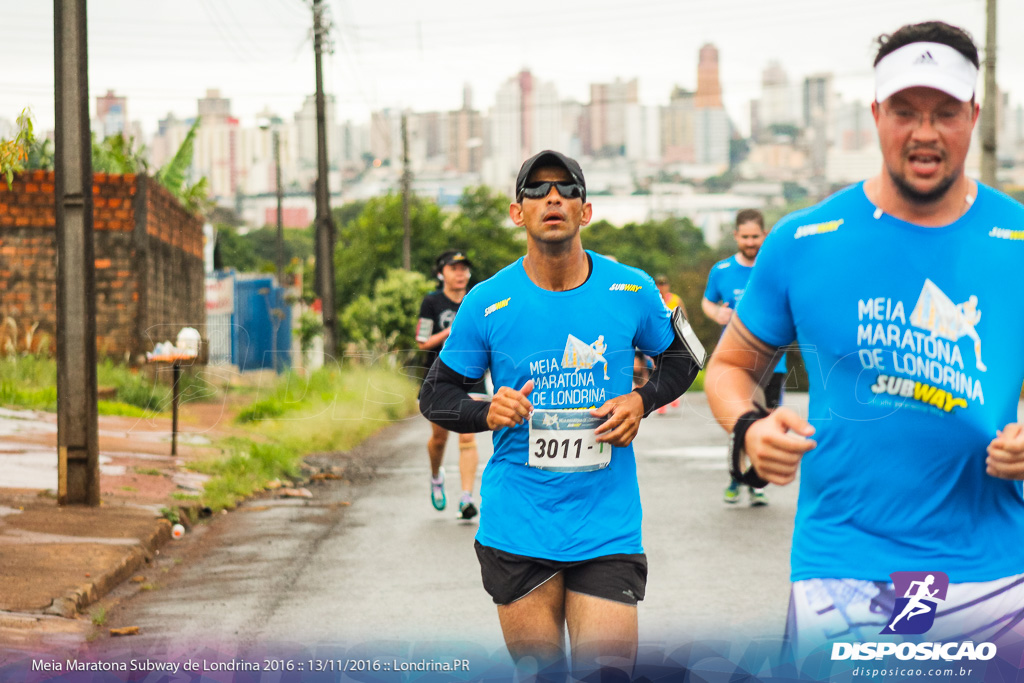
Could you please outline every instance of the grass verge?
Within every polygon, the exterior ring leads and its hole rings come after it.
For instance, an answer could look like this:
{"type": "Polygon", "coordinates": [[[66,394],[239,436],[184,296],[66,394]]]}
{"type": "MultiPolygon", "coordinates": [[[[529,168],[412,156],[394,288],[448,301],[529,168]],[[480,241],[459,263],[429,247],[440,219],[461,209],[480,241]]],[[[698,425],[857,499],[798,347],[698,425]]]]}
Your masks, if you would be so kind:
{"type": "Polygon", "coordinates": [[[233,507],[241,500],[265,488],[268,482],[275,479],[293,479],[299,476],[302,457],[311,453],[349,450],[375,432],[394,421],[406,418],[415,412],[417,385],[395,369],[351,365],[344,368],[321,369],[304,378],[289,372],[263,397],[259,397],[238,415],[236,422],[246,426],[247,436],[229,438],[220,444],[226,456],[188,464],[189,468],[211,476],[204,486],[201,500],[203,505],[215,511],[233,507]]]}

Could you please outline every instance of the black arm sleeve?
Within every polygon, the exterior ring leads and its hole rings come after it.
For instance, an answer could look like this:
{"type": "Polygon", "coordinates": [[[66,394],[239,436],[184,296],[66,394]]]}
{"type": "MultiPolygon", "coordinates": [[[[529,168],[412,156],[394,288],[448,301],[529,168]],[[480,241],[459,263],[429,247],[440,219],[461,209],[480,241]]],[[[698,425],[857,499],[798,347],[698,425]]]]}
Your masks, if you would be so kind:
{"type": "Polygon", "coordinates": [[[458,373],[437,358],[432,365],[421,388],[419,402],[421,413],[430,421],[447,430],[462,433],[473,433],[487,431],[487,414],[491,403],[472,399],[468,392],[481,378],[468,378],[458,373]]]}
{"type": "Polygon", "coordinates": [[[679,338],[674,335],[672,342],[662,354],[654,358],[655,367],[647,383],[636,390],[643,400],[645,418],[656,409],[673,401],[689,388],[698,374],[700,367],[687,351],[679,338]]]}

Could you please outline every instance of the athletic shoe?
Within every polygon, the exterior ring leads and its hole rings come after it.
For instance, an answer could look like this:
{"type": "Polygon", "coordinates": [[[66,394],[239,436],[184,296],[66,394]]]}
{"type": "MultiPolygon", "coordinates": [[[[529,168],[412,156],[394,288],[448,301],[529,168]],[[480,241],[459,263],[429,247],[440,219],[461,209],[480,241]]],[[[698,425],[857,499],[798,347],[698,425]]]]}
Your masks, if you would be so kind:
{"type": "Polygon", "coordinates": [[[444,468],[440,467],[437,479],[431,477],[431,501],[434,508],[439,511],[445,510],[446,505],[446,497],[444,484],[445,478],[444,468]]]}
{"type": "Polygon", "coordinates": [[[768,500],[762,488],[760,489],[750,488],[749,493],[750,507],[757,507],[768,505],[768,500]]]}
{"type": "Polygon", "coordinates": [[[462,501],[459,505],[459,519],[464,520],[470,520],[478,514],[478,510],[472,501],[462,501]]]}
{"type": "Polygon", "coordinates": [[[724,502],[731,504],[735,504],[739,502],[740,490],[739,484],[735,481],[732,480],[724,492],[724,502]]]}

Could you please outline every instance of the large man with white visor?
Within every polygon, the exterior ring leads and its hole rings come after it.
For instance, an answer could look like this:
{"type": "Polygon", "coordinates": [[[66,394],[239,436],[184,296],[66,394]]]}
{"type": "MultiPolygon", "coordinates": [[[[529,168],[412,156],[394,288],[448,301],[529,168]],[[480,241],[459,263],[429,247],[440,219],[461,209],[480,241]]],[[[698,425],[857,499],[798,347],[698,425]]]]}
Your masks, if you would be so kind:
{"type": "Polygon", "coordinates": [[[880,38],[875,64],[876,101],[871,104],[884,163],[879,173],[779,222],[764,244],[745,294],[709,365],[706,388],[715,417],[734,436],[729,467],[745,482],[784,485],[801,478],[791,557],[792,590],[786,635],[799,656],[830,640],[873,641],[897,638],[1005,643],[1024,634],[1024,437],[1016,416],[1024,370],[1024,320],[1018,288],[1008,283],[1024,258],[1024,206],[965,175],[965,161],[979,110],[974,93],[980,58],[967,32],[939,21],[905,26],[880,38]],[[757,403],[757,383],[779,348],[797,341],[808,369],[810,400],[807,420],[785,407],[768,412],[757,403]],[[898,619],[907,600],[918,597],[908,587],[931,576],[928,610],[898,619]]]}

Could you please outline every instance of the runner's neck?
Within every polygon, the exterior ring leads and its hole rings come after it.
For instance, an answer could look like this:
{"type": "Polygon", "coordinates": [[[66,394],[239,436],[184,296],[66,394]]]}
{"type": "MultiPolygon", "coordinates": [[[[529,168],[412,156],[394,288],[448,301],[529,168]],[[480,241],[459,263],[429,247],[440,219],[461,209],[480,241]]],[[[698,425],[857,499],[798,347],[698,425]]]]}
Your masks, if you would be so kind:
{"type": "Polygon", "coordinates": [[[741,265],[749,268],[754,266],[756,259],[747,259],[741,252],[737,252],[735,255],[737,262],[741,265]]]}
{"type": "Polygon", "coordinates": [[[977,183],[963,174],[944,195],[934,202],[927,204],[918,204],[905,199],[885,172],[864,181],[864,192],[870,202],[876,206],[876,219],[883,213],[901,220],[924,227],[943,227],[955,222],[968,211],[977,195],[978,190],[977,183]]]}
{"type": "Polygon", "coordinates": [[[465,289],[453,289],[445,285],[442,290],[445,296],[453,302],[453,303],[460,304],[468,291],[465,289]]]}
{"type": "Polygon", "coordinates": [[[539,250],[529,250],[523,261],[524,270],[531,281],[539,287],[551,291],[567,291],[583,285],[589,277],[591,266],[589,257],[582,248],[581,244],[577,243],[576,247],[561,253],[544,253],[539,250]]]}

